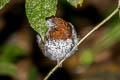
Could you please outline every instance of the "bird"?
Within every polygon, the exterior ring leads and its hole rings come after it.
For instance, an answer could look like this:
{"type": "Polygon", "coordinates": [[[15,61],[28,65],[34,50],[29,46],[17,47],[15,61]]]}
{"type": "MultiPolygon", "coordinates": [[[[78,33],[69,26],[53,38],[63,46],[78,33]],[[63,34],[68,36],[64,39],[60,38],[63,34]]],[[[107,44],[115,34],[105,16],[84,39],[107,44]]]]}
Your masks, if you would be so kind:
{"type": "MultiPolygon", "coordinates": [[[[77,46],[76,48],[77,42],[78,44],[79,39],[77,35],[77,33],[74,27],[71,23],[66,21],[61,18],[57,17],[53,17],[46,20],[46,24],[48,28],[48,29],[45,34],[45,41],[43,42],[40,35],[37,35],[37,41],[39,46],[42,50],[43,54],[50,59],[54,61],[58,61],[57,62],[58,65],[62,59],[67,58],[73,55],[78,48],[77,46]]],[[[60,66],[63,64],[59,65],[60,66]]]]}

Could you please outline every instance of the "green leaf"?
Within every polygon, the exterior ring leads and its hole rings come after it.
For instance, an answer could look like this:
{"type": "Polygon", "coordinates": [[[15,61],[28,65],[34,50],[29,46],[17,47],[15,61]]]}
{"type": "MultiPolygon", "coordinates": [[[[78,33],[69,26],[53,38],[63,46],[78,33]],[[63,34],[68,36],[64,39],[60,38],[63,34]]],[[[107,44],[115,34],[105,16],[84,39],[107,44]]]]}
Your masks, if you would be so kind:
{"type": "Polygon", "coordinates": [[[77,6],[79,3],[81,7],[84,0],[67,0],[71,5],[77,8],[77,6]]]}
{"type": "Polygon", "coordinates": [[[44,39],[45,33],[47,29],[46,22],[46,18],[49,17],[50,17],[56,14],[57,6],[57,4],[58,0],[26,0],[26,13],[30,24],[33,29],[38,32],[41,36],[43,41],[44,41],[44,39]]]}
{"type": "Polygon", "coordinates": [[[11,63],[7,62],[0,62],[0,75],[5,76],[3,75],[15,76],[16,74],[17,69],[15,65],[11,63]]]}
{"type": "Polygon", "coordinates": [[[6,4],[11,0],[0,0],[0,9],[2,9],[5,5],[6,4]]]}

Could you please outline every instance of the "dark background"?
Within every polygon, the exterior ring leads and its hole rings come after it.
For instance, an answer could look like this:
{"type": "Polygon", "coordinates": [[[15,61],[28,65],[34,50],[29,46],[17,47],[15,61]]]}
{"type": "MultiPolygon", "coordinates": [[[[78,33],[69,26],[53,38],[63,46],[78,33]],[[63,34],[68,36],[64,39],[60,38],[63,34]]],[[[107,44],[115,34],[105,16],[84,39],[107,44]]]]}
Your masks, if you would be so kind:
{"type": "MultiPolygon", "coordinates": [[[[39,48],[37,43],[36,40],[36,36],[38,33],[36,32],[31,28],[25,13],[25,1],[23,0],[11,0],[5,7],[0,10],[0,62],[9,62],[10,64],[14,64],[17,70],[15,75],[10,75],[12,74],[8,73],[12,71],[8,71],[4,74],[3,75],[0,71],[0,80],[39,80],[43,79],[48,72],[56,65],[56,62],[50,60],[46,57],[43,54],[39,48]],[[4,55],[6,54],[8,53],[8,56],[3,59],[4,55]],[[13,53],[13,57],[9,57],[9,55],[12,55],[13,53]],[[20,51],[19,48],[21,49],[21,47],[23,51],[20,51]],[[16,50],[16,46],[18,47],[16,50]],[[18,53],[20,54],[15,54],[18,53]]],[[[80,45],[78,50],[75,55],[74,55],[68,59],[63,63],[63,67],[58,69],[49,79],[50,80],[120,80],[120,69],[119,71],[120,63],[120,42],[119,38],[113,39],[115,35],[111,35],[110,38],[108,37],[104,39],[103,35],[104,36],[109,35],[109,26],[112,25],[112,22],[120,22],[117,20],[118,16],[119,15],[116,15],[109,21],[98,30],[95,32],[80,45]],[[89,50],[96,52],[92,54],[89,51],[85,53],[86,55],[82,54],[83,52],[89,50]],[[110,39],[112,41],[106,44],[103,42],[108,40],[106,39],[110,39]],[[100,47],[98,46],[102,44],[107,46],[104,47],[106,48],[100,47]],[[97,42],[102,39],[103,38],[102,42],[97,42]]],[[[81,38],[87,34],[93,27],[99,23],[113,11],[117,6],[117,0],[85,0],[82,7],[81,8],[78,4],[78,8],[75,8],[68,3],[67,2],[63,2],[59,0],[57,12],[56,16],[62,18],[67,21],[72,23],[75,27],[79,37],[81,38]]],[[[119,31],[117,28],[115,32],[119,31]]],[[[112,31],[112,27],[110,30],[112,31]]],[[[2,70],[1,66],[0,70],[2,70]]]]}

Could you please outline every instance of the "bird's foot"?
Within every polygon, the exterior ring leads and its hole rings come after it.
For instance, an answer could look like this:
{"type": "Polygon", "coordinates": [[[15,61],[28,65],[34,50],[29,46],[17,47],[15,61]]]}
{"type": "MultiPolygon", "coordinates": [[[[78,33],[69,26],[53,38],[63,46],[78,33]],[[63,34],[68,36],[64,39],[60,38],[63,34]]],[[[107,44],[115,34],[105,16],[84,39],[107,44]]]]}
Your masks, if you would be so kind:
{"type": "Polygon", "coordinates": [[[59,60],[58,59],[57,64],[59,67],[62,67],[62,62],[61,64],[59,60]]]}

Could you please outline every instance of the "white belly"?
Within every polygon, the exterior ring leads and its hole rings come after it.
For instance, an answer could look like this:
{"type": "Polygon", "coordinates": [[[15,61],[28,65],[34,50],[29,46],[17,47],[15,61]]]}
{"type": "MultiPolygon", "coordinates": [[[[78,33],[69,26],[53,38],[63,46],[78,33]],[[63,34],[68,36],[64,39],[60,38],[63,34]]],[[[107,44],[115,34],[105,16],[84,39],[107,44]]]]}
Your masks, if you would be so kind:
{"type": "Polygon", "coordinates": [[[63,59],[65,57],[67,57],[71,55],[72,54],[70,54],[66,56],[66,54],[70,52],[72,49],[74,45],[73,43],[75,43],[71,40],[73,39],[61,40],[50,40],[50,39],[46,41],[45,44],[45,56],[46,56],[51,59],[55,61],[63,59]]]}

